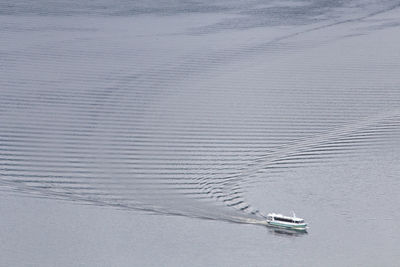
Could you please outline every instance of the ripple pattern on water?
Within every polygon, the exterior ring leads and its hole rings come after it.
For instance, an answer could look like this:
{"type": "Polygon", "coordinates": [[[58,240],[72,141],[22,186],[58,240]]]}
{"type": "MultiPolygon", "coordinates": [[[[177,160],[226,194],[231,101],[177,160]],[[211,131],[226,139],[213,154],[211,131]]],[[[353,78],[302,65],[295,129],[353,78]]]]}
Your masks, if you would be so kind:
{"type": "Polygon", "coordinates": [[[269,175],[284,176],[287,170],[334,160],[342,155],[351,155],[383,149],[399,140],[400,68],[397,44],[400,30],[396,23],[398,11],[392,3],[356,17],[310,22],[302,25],[260,27],[246,27],[217,35],[211,27],[221,29],[221,22],[226,23],[226,16],[206,13],[195,16],[213,19],[211,26],[206,20],[194,20],[193,15],[162,17],[103,17],[66,16],[56,17],[0,16],[0,181],[4,190],[12,190],[49,197],[123,208],[230,221],[257,223],[258,213],[257,204],[246,201],[247,188],[263,181],[269,175]],[[389,40],[383,47],[379,39],[389,40]],[[384,24],[392,27],[375,27],[384,24]]]}

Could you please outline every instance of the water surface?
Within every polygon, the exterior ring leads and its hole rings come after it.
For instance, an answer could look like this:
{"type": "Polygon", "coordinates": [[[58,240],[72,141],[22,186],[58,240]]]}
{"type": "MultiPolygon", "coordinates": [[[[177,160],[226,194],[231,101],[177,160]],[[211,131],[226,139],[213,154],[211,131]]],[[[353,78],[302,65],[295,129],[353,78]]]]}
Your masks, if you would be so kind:
{"type": "Polygon", "coordinates": [[[396,222],[400,219],[399,202],[400,99],[399,4],[394,1],[268,1],[163,2],[159,1],[79,1],[39,1],[34,3],[22,1],[4,1],[0,7],[0,172],[2,221],[1,234],[13,242],[2,245],[6,254],[2,259],[6,265],[25,265],[29,263],[49,266],[78,264],[97,265],[101,262],[122,266],[196,265],[240,266],[289,265],[376,265],[396,266],[400,260],[395,243],[400,230],[396,222]],[[312,229],[304,235],[274,230],[254,225],[263,220],[262,214],[273,211],[289,214],[292,210],[309,222],[312,229]],[[54,246],[56,250],[54,257],[46,254],[54,246]],[[43,228],[51,234],[42,235],[43,228]]]}

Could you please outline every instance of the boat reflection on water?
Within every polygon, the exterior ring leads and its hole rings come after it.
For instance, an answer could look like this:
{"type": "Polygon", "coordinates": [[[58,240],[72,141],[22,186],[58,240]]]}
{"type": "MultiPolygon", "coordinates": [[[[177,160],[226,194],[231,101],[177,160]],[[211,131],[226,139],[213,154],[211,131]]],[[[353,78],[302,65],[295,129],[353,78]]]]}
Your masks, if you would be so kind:
{"type": "Polygon", "coordinates": [[[306,231],[300,231],[291,229],[277,228],[267,227],[269,228],[269,232],[275,235],[286,236],[303,236],[308,234],[309,233],[305,230],[306,231]]]}

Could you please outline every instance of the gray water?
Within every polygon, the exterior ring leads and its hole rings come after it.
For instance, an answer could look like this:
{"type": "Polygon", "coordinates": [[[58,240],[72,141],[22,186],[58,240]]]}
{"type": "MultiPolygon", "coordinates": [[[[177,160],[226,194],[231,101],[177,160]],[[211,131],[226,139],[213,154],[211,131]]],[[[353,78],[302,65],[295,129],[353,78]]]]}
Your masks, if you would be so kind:
{"type": "Polygon", "coordinates": [[[0,265],[15,266],[283,266],[399,266],[400,205],[400,3],[393,1],[175,1],[13,1],[3,0],[0,4],[0,233],[0,265]],[[293,210],[310,224],[307,234],[270,229],[262,225],[262,215],[271,212],[289,214],[293,210]]]}

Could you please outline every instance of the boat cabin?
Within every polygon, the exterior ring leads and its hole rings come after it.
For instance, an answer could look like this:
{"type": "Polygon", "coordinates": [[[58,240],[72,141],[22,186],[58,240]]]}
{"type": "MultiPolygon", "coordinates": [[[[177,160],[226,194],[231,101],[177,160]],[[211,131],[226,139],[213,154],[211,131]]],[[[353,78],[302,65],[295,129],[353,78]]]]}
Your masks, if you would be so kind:
{"type": "Polygon", "coordinates": [[[272,221],[282,222],[286,223],[303,224],[304,224],[304,220],[300,218],[284,216],[280,214],[276,214],[272,213],[273,214],[268,214],[267,219],[267,220],[272,221]]]}

